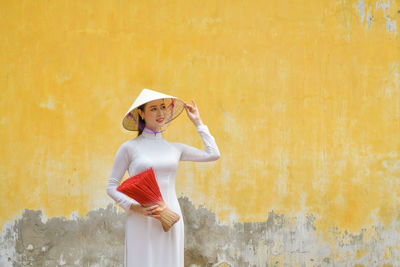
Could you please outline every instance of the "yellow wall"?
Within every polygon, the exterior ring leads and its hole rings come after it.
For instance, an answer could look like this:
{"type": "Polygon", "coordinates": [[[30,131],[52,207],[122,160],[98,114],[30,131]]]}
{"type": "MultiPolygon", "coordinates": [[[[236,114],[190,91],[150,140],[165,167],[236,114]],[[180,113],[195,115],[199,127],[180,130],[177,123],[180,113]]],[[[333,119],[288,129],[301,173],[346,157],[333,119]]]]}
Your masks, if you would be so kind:
{"type": "MultiPolygon", "coordinates": [[[[182,163],[179,172],[177,191],[199,204],[204,204],[215,212],[221,221],[255,222],[265,220],[269,210],[287,214],[306,212],[316,214],[316,228],[322,233],[333,226],[355,232],[378,221],[387,226],[395,219],[400,220],[400,52],[398,28],[400,1],[202,1],[5,1],[0,1],[0,85],[1,89],[0,120],[1,159],[0,172],[0,225],[12,219],[24,209],[42,209],[48,217],[69,215],[75,210],[80,215],[111,202],[104,189],[119,144],[135,136],[121,128],[122,117],[142,88],[147,87],[175,95],[187,101],[193,98],[197,101],[204,121],[217,139],[223,157],[215,163],[205,164],[182,163]]],[[[182,114],[164,135],[169,140],[201,146],[201,141],[186,117],[182,114]]]]}

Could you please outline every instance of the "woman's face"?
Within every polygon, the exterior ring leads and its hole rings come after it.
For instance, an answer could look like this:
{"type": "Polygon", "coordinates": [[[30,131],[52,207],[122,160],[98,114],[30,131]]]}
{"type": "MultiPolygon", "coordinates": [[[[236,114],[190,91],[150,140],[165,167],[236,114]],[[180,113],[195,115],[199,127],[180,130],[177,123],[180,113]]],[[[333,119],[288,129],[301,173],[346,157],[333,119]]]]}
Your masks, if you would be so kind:
{"type": "Polygon", "coordinates": [[[139,109],[138,111],[140,116],[145,120],[146,126],[148,128],[154,131],[159,131],[164,124],[166,119],[166,106],[164,102],[164,99],[158,99],[160,100],[156,100],[146,103],[143,111],[139,109]]]}

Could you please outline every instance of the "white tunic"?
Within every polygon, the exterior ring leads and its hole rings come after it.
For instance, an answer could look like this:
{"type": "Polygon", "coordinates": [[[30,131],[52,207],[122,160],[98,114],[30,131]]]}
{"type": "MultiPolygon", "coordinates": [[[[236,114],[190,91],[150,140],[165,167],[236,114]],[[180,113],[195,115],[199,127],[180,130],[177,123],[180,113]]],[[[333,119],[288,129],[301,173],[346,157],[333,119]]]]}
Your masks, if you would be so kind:
{"type": "Polygon", "coordinates": [[[182,215],[175,189],[176,174],[179,161],[213,161],[218,159],[220,154],[214,139],[205,125],[198,125],[197,130],[201,137],[205,146],[205,151],[180,143],[171,143],[162,138],[160,133],[155,134],[145,131],[139,136],[122,144],[116,154],[113,168],[107,186],[107,193],[112,198],[127,212],[127,216],[125,236],[125,267],[184,267],[184,227],[182,215]],[[164,232],[159,220],[133,212],[129,209],[130,205],[137,202],[116,190],[127,169],[130,177],[152,167],[154,171],[157,181],[164,200],[168,207],[179,214],[181,218],[168,232],[164,232]]]}

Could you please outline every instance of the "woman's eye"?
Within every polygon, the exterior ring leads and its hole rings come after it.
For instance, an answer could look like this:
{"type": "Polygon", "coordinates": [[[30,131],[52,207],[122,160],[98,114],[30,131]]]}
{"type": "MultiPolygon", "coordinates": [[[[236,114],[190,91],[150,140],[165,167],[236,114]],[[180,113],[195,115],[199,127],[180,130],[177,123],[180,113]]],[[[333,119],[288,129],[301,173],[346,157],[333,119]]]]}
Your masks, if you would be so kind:
{"type": "Polygon", "coordinates": [[[162,111],[163,110],[167,108],[165,106],[161,106],[162,111]]]}

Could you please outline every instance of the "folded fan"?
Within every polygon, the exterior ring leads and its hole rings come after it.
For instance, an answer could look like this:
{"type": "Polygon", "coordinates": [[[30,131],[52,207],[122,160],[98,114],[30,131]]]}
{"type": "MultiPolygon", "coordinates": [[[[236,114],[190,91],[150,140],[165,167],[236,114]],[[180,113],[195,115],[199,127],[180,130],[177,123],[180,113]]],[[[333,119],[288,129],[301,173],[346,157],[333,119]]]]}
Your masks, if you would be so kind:
{"type": "Polygon", "coordinates": [[[162,225],[164,231],[167,232],[180,218],[180,216],[169,208],[168,208],[163,199],[157,183],[155,177],[152,167],[140,173],[125,180],[117,189],[119,191],[134,199],[138,202],[144,207],[153,205],[157,204],[159,206],[154,214],[160,215],[160,221],[162,225]]]}

